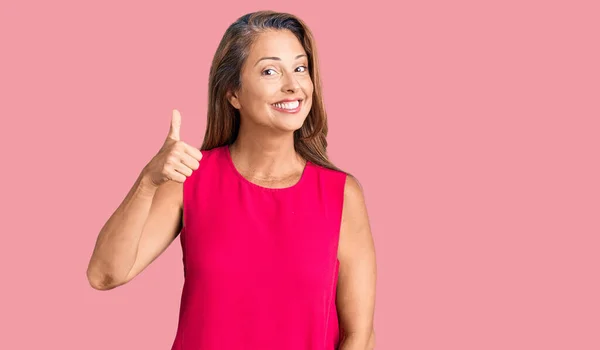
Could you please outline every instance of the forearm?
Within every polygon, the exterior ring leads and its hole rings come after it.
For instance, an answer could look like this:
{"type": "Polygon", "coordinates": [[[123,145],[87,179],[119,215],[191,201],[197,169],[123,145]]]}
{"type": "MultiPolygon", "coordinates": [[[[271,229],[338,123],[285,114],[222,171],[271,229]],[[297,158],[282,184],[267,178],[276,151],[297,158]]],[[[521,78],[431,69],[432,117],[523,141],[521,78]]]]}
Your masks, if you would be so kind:
{"type": "Polygon", "coordinates": [[[338,350],[371,350],[375,349],[375,338],[374,331],[368,333],[346,333],[342,341],[338,350]]]}
{"type": "Polygon", "coordinates": [[[156,188],[148,183],[142,172],[123,201],[102,228],[97,238],[93,254],[90,260],[87,272],[88,280],[93,287],[99,289],[109,289],[114,287],[124,280],[135,261],[138,247],[143,228],[148,216],[156,188]]]}

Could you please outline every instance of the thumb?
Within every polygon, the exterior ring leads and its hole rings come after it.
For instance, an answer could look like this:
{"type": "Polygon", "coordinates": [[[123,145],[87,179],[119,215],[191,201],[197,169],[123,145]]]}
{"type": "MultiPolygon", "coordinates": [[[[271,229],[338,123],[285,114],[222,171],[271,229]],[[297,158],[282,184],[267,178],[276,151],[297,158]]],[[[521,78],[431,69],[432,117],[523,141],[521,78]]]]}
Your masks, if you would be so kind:
{"type": "Polygon", "coordinates": [[[172,113],[172,117],[168,137],[175,140],[179,141],[180,139],[181,116],[178,110],[174,109],[172,113]]]}

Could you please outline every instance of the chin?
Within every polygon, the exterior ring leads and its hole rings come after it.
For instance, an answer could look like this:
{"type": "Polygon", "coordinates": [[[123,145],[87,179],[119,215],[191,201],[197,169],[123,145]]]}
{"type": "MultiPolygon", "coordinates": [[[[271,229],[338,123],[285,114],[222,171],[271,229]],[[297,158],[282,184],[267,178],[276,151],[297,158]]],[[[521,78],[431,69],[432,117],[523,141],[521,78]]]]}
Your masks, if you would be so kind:
{"type": "Polygon", "coordinates": [[[292,132],[301,128],[307,118],[307,115],[287,115],[283,116],[277,115],[273,115],[271,118],[271,126],[282,131],[292,132]]]}
{"type": "Polygon", "coordinates": [[[304,123],[300,124],[293,123],[295,124],[279,124],[275,127],[283,132],[290,132],[292,133],[297,130],[301,128],[303,124],[304,123]]]}
{"type": "Polygon", "coordinates": [[[293,131],[300,129],[303,125],[305,121],[307,118],[306,114],[305,116],[298,116],[292,117],[286,120],[285,120],[278,119],[280,126],[288,130],[293,131]]]}

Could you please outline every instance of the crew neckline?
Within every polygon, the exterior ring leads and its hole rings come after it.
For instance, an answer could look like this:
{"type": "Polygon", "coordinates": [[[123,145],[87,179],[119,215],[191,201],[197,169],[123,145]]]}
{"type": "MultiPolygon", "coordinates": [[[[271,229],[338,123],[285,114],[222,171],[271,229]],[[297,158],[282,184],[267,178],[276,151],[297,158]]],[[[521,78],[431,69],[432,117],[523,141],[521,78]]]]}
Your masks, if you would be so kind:
{"type": "Polygon", "coordinates": [[[274,192],[278,192],[292,190],[299,186],[304,180],[306,176],[308,167],[310,166],[311,162],[307,159],[305,164],[301,175],[299,179],[296,183],[286,187],[276,188],[272,188],[263,186],[252,182],[243,176],[236,167],[233,161],[230,150],[229,145],[224,145],[224,152],[228,163],[231,169],[235,174],[238,177],[245,183],[249,184],[251,186],[262,190],[274,192]]]}

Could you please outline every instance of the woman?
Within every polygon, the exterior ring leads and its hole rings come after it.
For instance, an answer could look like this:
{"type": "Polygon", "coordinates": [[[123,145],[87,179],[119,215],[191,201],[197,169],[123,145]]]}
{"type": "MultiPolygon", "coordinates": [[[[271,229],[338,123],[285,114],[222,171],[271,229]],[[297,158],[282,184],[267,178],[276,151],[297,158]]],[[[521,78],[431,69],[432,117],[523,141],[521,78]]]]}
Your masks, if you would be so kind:
{"type": "Polygon", "coordinates": [[[376,271],[374,247],[363,195],[357,180],[334,166],[326,156],[327,120],[322,98],[316,48],[311,32],[301,20],[291,14],[261,11],[242,16],[227,29],[214,57],[210,71],[208,119],[204,143],[199,151],[180,140],[181,115],[174,109],[169,134],[161,150],[144,168],[130,192],[100,232],[87,272],[90,283],[95,289],[108,290],[130,281],[156,259],[180,233],[185,278],[178,327],[172,349],[328,349],[374,349],[373,323],[376,271]]]}

